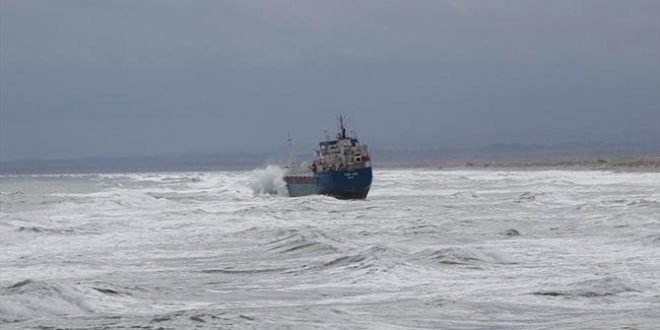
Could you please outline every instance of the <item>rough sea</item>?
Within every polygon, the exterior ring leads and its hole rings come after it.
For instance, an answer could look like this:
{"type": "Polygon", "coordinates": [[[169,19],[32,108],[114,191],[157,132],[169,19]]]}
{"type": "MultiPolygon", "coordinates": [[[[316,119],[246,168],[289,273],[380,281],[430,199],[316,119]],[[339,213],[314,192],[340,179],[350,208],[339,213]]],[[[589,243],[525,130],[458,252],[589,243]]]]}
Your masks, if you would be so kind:
{"type": "Polygon", "coordinates": [[[660,325],[660,174],[595,171],[423,170],[375,170],[373,187],[366,201],[350,201],[321,196],[287,198],[278,167],[240,172],[101,174],[0,176],[0,328],[7,329],[553,329],[658,329],[660,325]]]}

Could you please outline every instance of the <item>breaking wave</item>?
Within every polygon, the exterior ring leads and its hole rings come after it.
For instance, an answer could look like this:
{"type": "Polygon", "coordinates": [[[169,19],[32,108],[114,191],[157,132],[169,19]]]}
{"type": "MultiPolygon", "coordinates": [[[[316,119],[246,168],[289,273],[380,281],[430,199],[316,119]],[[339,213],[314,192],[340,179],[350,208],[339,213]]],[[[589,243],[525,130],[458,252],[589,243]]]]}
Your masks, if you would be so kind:
{"type": "Polygon", "coordinates": [[[35,317],[50,316],[81,316],[89,313],[93,310],[85,301],[85,294],[77,288],[59,284],[41,281],[27,279],[0,289],[0,322],[4,323],[11,322],[18,322],[30,319],[35,317]]]}
{"type": "Polygon", "coordinates": [[[286,184],[283,179],[287,169],[272,165],[268,165],[267,167],[253,170],[249,178],[251,188],[255,194],[287,195],[286,184]]]}
{"type": "Polygon", "coordinates": [[[112,313],[124,311],[128,309],[135,313],[149,311],[151,306],[137,299],[130,291],[141,290],[137,287],[127,288],[114,286],[106,282],[96,282],[85,285],[78,282],[74,284],[40,280],[26,279],[0,288],[0,324],[20,322],[38,318],[63,317],[74,317],[92,315],[99,313],[112,313]]]}

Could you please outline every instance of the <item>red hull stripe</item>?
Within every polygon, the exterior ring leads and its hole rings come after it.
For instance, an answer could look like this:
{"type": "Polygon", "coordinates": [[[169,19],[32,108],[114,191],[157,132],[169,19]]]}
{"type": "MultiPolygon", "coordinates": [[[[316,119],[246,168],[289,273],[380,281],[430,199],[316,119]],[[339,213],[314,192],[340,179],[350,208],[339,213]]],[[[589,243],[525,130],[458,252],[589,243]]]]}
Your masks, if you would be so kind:
{"type": "Polygon", "coordinates": [[[314,177],[285,177],[284,179],[287,184],[314,184],[314,177]]]}

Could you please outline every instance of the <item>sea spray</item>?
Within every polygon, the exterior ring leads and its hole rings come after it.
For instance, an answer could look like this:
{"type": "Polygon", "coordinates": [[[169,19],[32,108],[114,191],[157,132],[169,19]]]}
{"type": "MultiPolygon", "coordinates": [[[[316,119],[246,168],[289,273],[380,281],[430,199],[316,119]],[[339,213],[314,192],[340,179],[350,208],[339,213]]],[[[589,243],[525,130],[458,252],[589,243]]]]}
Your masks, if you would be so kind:
{"type": "Polygon", "coordinates": [[[283,179],[286,169],[273,165],[269,165],[265,168],[254,169],[250,175],[250,185],[255,194],[287,195],[286,184],[283,179]]]}

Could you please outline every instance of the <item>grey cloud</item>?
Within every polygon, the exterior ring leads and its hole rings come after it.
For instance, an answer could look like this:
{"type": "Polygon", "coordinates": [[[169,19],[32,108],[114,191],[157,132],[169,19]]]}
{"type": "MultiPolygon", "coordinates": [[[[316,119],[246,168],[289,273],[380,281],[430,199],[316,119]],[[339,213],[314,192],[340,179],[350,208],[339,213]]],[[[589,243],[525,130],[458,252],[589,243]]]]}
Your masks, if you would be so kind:
{"type": "Polygon", "coordinates": [[[323,128],[332,128],[335,114],[355,115],[361,136],[376,147],[424,148],[437,146],[480,145],[498,142],[549,143],[659,135],[660,103],[657,96],[660,89],[660,4],[656,1],[303,1],[42,1],[8,0],[0,2],[0,101],[1,111],[0,154],[4,160],[31,157],[74,157],[90,155],[132,155],[275,147],[290,130],[300,145],[315,141],[323,128]]]}

